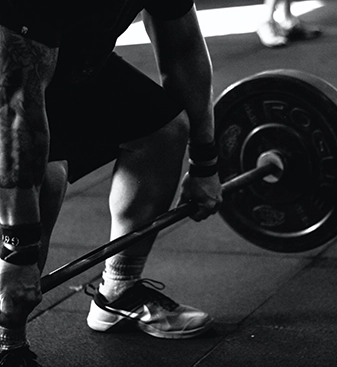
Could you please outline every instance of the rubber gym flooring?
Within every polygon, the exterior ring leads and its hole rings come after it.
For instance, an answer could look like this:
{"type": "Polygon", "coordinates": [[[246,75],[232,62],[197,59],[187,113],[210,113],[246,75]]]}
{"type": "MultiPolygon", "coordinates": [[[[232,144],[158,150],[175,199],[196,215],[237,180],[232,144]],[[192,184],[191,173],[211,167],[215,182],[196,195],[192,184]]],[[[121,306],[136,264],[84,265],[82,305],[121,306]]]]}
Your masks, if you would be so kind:
{"type": "MultiPolygon", "coordinates": [[[[202,337],[183,341],[157,339],[133,330],[121,330],[117,333],[103,334],[90,331],[85,322],[91,298],[84,294],[83,285],[91,282],[97,284],[103,265],[98,265],[46,294],[43,301],[32,315],[28,328],[32,350],[38,354],[39,362],[45,367],[83,366],[118,367],[210,367],[227,366],[286,367],[336,366],[337,330],[337,245],[333,243],[310,252],[295,254],[282,254],[260,249],[244,240],[232,230],[216,215],[199,224],[186,219],[161,232],[146,267],[144,276],[161,281],[166,284],[165,292],[175,300],[208,311],[214,318],[214,328],[202,337]]],[[[214,66],[215,98],[230,84],[254,73],[268,69],[287,68],[303,70],[322,77],[337,86],[336,58],[337,54],[337,9],[335,1],[322,1],[323,6],[301,16],[304,20],[319,24],[324,30],[323,36],[313,41],[291,43],[288,47],[280,49],[268,49],[262,46],[254,32],[208,37],[207,41],[214,66]]],[[[109,233],[109,218],[107,202],[112,163],[69,187],[69,188],[53,237],[46,273],[107,242],[109,233]]],[[[150,44],[117,47],[120,54],[155,79],[156,69],[150,44]]],[[[212,9],[262,3],[251,1],[197,1],[199,9],[212,9]]]]}

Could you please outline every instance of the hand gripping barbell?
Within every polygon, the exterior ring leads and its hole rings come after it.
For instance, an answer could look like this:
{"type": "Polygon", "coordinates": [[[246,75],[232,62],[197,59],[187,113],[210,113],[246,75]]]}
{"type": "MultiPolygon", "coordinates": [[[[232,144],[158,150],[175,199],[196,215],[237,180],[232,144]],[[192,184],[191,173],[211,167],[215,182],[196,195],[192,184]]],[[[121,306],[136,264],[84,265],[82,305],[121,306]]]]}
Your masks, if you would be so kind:
{"type": "MultiPolygon", "coordinates": [[[[214,107],[216,127],[216,138],[219,149],[219,173],[222,184],[224,200],[219,212],[226,222],[240,235],[249,241],[265,249],[280,252],[298,252],[310,250],[332,241],[337,234],[337,90],[327,82],[315,76],[295,70],[273,70],[256,74],[240,81],[226,89],[217,100],[214,107]]],[[[195,203],[187,203],[173,209],[138,229],[102,246],[48,274],[41,279],[42,292],[45,293],[115,254],[149,236],[191,215],[196,209],[195,203]]]]}

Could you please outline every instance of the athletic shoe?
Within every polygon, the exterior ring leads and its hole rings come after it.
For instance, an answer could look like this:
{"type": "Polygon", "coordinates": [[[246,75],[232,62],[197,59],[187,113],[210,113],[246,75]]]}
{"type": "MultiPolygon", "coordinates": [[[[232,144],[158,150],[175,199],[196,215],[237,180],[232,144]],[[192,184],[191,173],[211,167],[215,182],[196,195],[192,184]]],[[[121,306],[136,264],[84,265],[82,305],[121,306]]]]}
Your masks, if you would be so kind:
{"type": "Polygon", "coordinates": [[[272,48],[285,46],[287,43],[287,39],[284,34],[283,30],[277,22],[273,21],[269,21],[264,23],[258,28],[257,33],[261,42],[264,46],[272,48]]]}
{"type": "Polygon", "coordinates": [[[0,353],[0,366],[9,367],[41,367],[41,365],[37,363],[36,358],[37,358],[36,354],[31,351],[28,347],[22,347],[24,348],[19,348],[11,350],[7,350],[0,353]]]}
{"type": "Polygon", "coordinates": [[[110,303],[97,291],[94,296],[87,319],[88,326],[95,331],[113,331],[121,321],[129,321],[140,330],[155,337],[161,338],[182,339],[195,337],[205,332],[210,328],[212,320],[208,314],[192,307],[178,304],[155,289],[162,290],[165,286],[159,282],[147,279],[143,279],[136,282],[132,287],[127,290],[116,300],[110,303]],[[146,287],[145,284],[151,286],[152,288],[146,287]]]}

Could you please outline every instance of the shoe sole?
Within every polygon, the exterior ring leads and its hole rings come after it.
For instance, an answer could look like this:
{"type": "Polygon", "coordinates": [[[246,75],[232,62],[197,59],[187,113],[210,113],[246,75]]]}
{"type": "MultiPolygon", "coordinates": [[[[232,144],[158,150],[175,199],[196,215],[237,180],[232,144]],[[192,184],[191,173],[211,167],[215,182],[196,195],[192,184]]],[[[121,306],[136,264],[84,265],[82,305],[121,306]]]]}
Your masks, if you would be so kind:
{"type": "Polygon", "coordinates": [[[270,48],[280,48],[284,47],[288,45],[288,43],[286,39],[282,42],[276,43],[268,42],[263,39],[263,36],[260,35],[258,31],[256,32],[260,41],[263,46],[270,48]]]}
{"type": "Polygon", "coordinates": [[[212,326],[213,321],[214,320],[210,319],[208,321],[199,328],[191,329],[193,330],[183,331],[175,331],[167,332],[159,331],[156,329],[147,324],[146,324],[139,322],[137,323],[140,330],[149,335],[153,336],[157,338],[170,339],[188,339],[196,337],[201,335],[210,330],[212,326]]]}

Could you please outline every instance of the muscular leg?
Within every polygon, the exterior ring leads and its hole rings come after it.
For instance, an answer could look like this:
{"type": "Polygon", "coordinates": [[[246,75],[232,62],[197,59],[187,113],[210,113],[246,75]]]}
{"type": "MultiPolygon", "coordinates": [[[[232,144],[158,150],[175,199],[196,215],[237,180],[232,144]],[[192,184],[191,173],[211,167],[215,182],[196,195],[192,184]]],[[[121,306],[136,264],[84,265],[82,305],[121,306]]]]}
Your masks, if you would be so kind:
{"type": "Polygon", "coordinates": [[[33,139],[29,136],[34,134],[20,120],[19,127],[10,126],[14,142],[9,139],[9,129],[3,127],[7,121],[3,118],[2,123],[1,146],[1,159],[0,220],[3,244],[0,262],[0,325],[7,328],[17,328],[25,325],[28,315],[40,301],[42,297],[40,292],[39,281],[40,276],[37,264],[38,255],[38,249],[41,237],[39,198],[45,167],[43,158],[35,162],[32,157],[37,157],[40,152],[42,158],[48,145],[48,134],[46,129],[42,132],[35,132],[35,138],[44,142],[44,144],[34,146],[33,139]],[[13,163],[13,157],[17,158],[17,162],[13,163]]]}
{"type": "MultiPolygon", "coordinates": [[[[168,210],[172,202],[180,179],[182,163],[187,143],[188,129],[185,114],[181,113],[177,118],[160,130],[148,137],[122,145],[122,151],[116,163],[110,195],[111,231],[111,240],[131,231],[168,210]]],[[[136,256],[145,256],[150,252],[154,239],[152,238],[125,250],[122,254],[136,256]]]]}
{"type": "MultiPolygon", "coordinates": [[[[192,307],[179,304],[155,290],[157,282],[148,280],[140,280],[142,271],[155,238],[153,237],[142,241],[107,260],[99,290],[91,304],[87,321],[90,328],[97,331],[113,330],[117,325],[122,325],[124,320],[132,321],[133,325],[142,331],[153,336],[163,338],[191,338],[207,331],[211,325],[212,319],[207,313],[192,307]]],[[[112,222],[111,235],[112,239],[131,231],[148,221],[168,210],[174,196],[180,178],[182,162],[188,137],[188,128],[186,116],[183,112],[169,124],[149,137],[123,145],[121,155],[118,160],[113,180],[110,198],[110,206],[112,222]]]]}
{"type": "Polygon", "coordinates": [[[40,254],[39,267],[42,272],[47,256],[50,239],[56,221],[63,201],[67,186],[67,161],[55,161],[48,163],[44,182],[41,189],[40,198],[40,211],[42,227],[41,250],[40,254]]]}
{"type": "MultiPolygon", "coordinates": [[[[172,202],[180,179],[182,163],[188,138],[188,124],[186,114],[182,113],[160,130],[148,137],[127,143],[121,146],[122,151],[116,163],[110,195],[111,229],[111,240],[130,232],[168,210],[172,202]]],[[[116,290],[110,281],[114,276],[109,276],[115,267],[120,265],[134,267],[133,276],[139,276],[145,264],[146,258],[152,247],[155,235],[127,249],[106,261],[106,269],[103,275],[104,281],[104,287],[100,285],[100,290],[107,298],[112,299],[116,290]]],[[[130,279],[129,284],[124,284],[129,286],[136,279],[130,279]]]]}
{"type": "MultiPolygon", "coordinates": [[[[49,132],[44,100],[45,90],[52,77],[55,68],[58,51],[30,39],[26,39],[5,27],[0,27],[0,167],[0,223],[2,234],[2,243],[0,265],[0,351],[23,347],[27,346],[25,334],[26,321],[29,314],[42,298],[40,287],[40,273],[38,265],[39,247],[41,236],[41,221],[39,204],[40,192],[47,164],[49,143],[49,132]]],[[[2,362],[5,357],[2,352],[0,358],[2,362]]]]}
{"type": "MultiPolygon", "coordinates": [[[[39,266],[42,271],[46,259],[49,243],[53,228],[57,219],[63,200],[66,189],[67,181],[67,166],[66,162],[51,162],[47,165],[45,178],[40,191],[39,206],[42,228],[41,246],[39,266]]],[[[1,265],[0,267],[0,273],[1,271],[1,265]]]]}
{"type": "MultiPolygon", "coordinates": [[[[46,258],[50,237],[60,209],[65,193],[67,182],[67,169],[66,162],[52,162],[47,165],[45,178],[40,191],[40,211],[42,227],[41,247],[39,265],[40,271],[42,271],[46,258]]],[[[10,317],[6,318],[2,317],[2,324],[0,327],[0,334],[6,336],[7,341],[4,347],[10,349],[17,346],[20,347],[24,341],[25,329],[24,324],[27,316],[27,312],[22,312],[20,308],[18,311],[18,324],[13,324],[10,317]]],[[[1,295],[2,306],[1,310],[9,315],[13,315],[13,307],[11,301],[4,292],[1,295]]],[[[4,272],[7,264],[3,262],[0,267],[0,272],[4,272]]],[[[1,279],[4,283],[4,274],[2,274],[3,278],[1,279]]],[[[34,308],[35,300],[31,307],[34,308]]],[[[27,303],[22,306],[27,307],[27,303]]],[[[17,271],[20,269],[17,266],[17,271]]]]}

